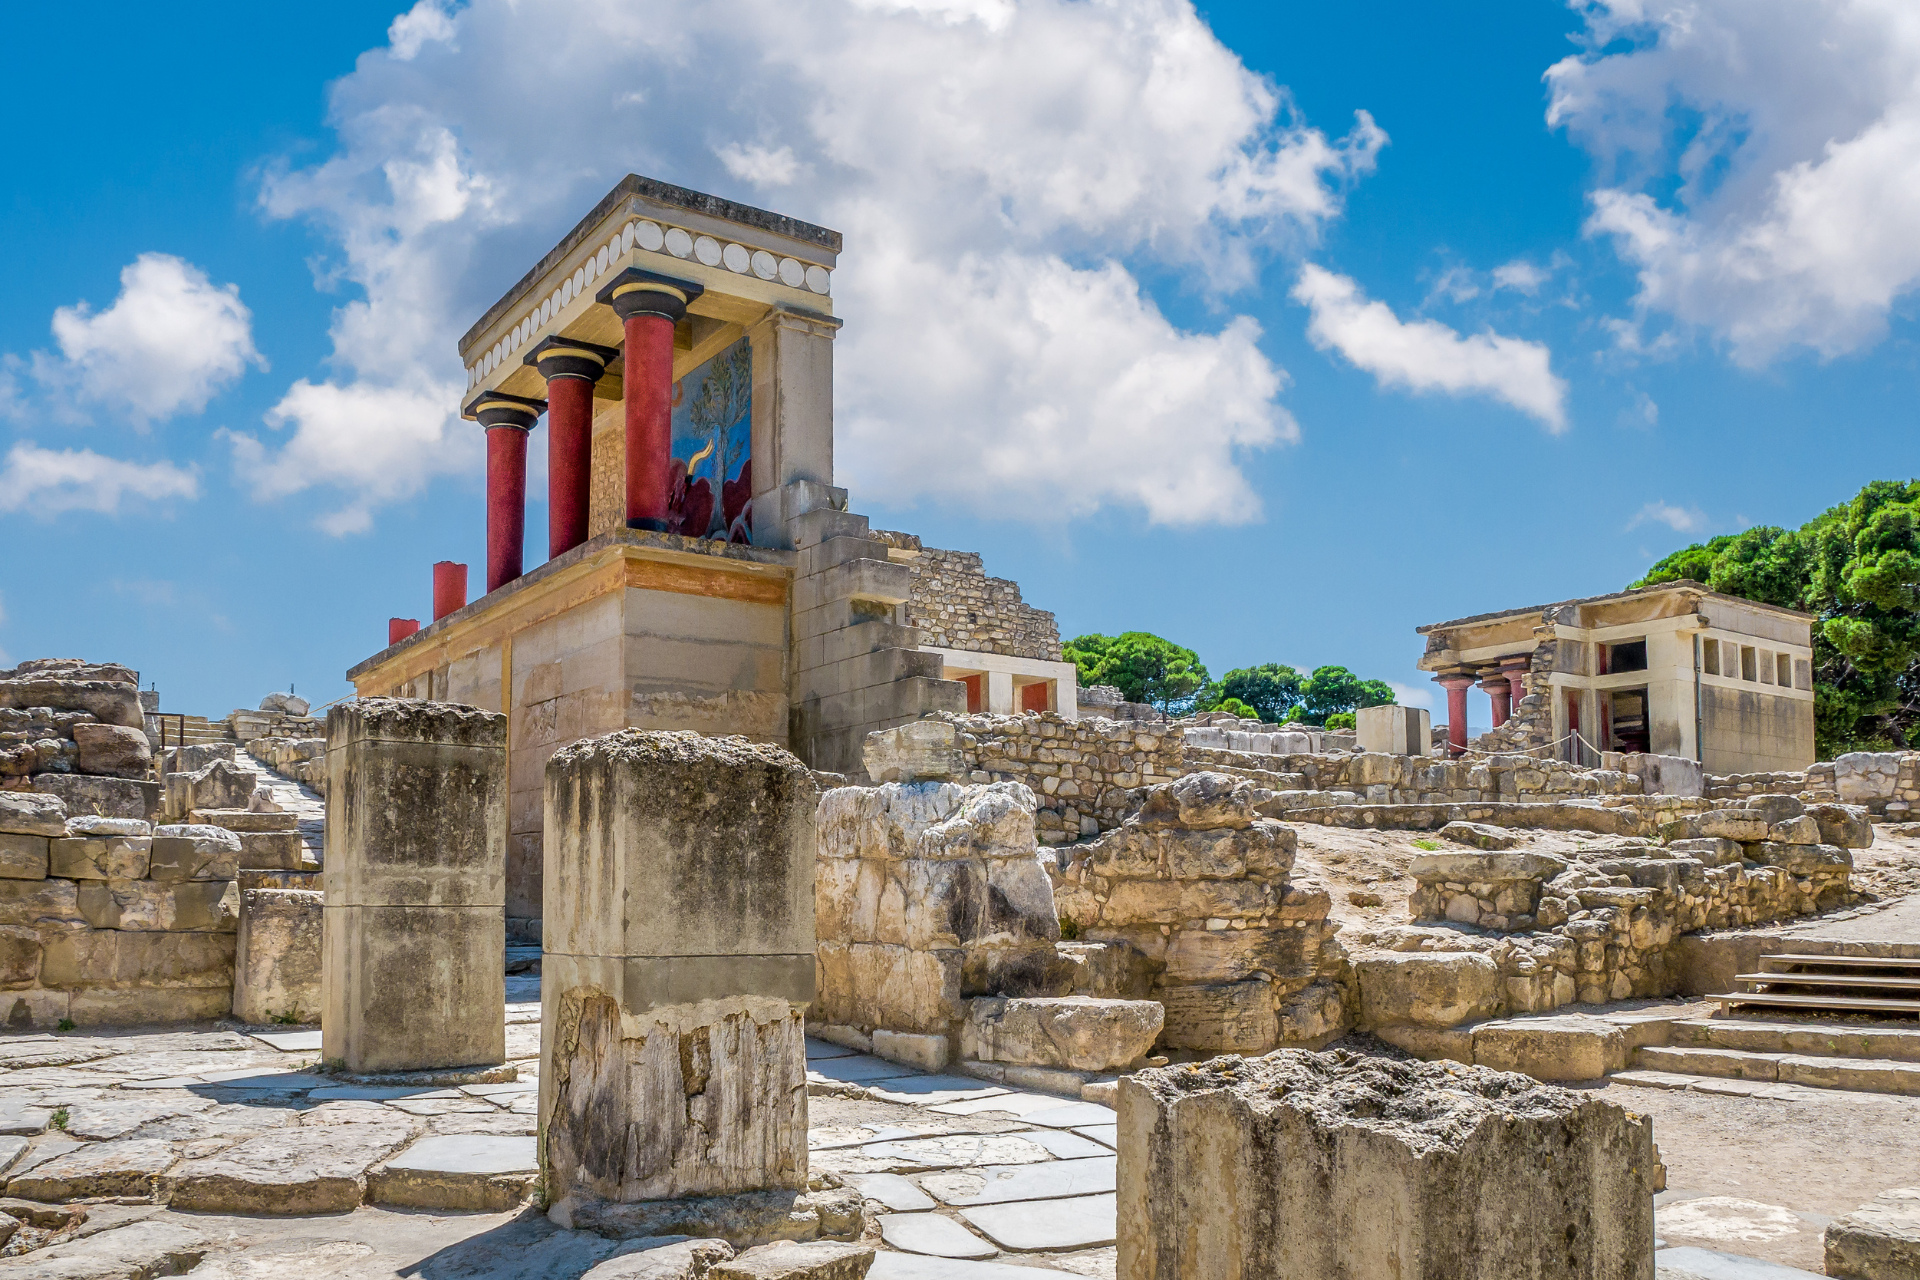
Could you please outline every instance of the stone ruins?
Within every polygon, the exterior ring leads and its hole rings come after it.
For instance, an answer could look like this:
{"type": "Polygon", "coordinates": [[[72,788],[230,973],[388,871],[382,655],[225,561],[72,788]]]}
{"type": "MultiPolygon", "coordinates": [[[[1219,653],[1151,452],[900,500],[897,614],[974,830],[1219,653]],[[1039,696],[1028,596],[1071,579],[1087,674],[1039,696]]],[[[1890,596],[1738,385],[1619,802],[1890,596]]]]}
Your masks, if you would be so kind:
{"type": "Polygon", "coordinates": [[[350,666],[353,694],[317,708],[288,690],[215,720],[167,710],[130,666],[50,658],[0,673],[0,1277],[485,1276],[1019,1280],[1023,1277],[1759,1277],[1920,1275],[1908,1132],[1920,1090],[1920,752],[1812,757],[1808,619],[1680,583],[1419,628],[1449,712],[1369,707],[1351,731],[1166,712],[1078,682],[1054,621],[972,555],[869,527],[833,480],[834,231],[631,175],[523,275],[462,338],[466,414],[486,435],[488,561],[469,600],[466,565],[434,565],[432,619],[390,618],[384,646],[350,666]],[[527,433],[547,420],[548,557],[524,564],[527,433]],[[1487,694],[1493,730],[1468,737],[1472,691],[1487,694]],[[1782,1108],[1819,1120],[1759,1140],[1782,1108]],[[1837,1139],[1846,1115],[1871,1116],[1871,1140],[1837,1139]]]}

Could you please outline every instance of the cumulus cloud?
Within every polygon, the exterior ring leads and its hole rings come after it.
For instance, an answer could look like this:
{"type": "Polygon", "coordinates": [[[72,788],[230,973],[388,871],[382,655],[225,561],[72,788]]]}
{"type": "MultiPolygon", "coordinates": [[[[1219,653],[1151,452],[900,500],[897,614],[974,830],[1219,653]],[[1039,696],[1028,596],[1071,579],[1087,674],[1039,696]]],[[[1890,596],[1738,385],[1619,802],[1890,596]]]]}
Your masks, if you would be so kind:
{"type": "Polygon", "coordinates": [[[398,61],[412,61],[428,43],[450,42],[455,34],[451,18],[439,0],[419,0],[412,9],[394,19],[387,32],[392,58],[398,61]]]}
{"type": "MultiPolygon", "coordinates": [[[[1920,239],[1910,232],[1920,217],[1920,10],[1905,0],[1699,0],[1651,7],[1642,0],[1596,0],[1586,6],[1588,49],[1551,67],[1549,120],[1601,159],[1611,177],[1591,194],[1590,232],[1608,237],[1638,274],[1637,310],[1707,330],[1726,342],[1737,362],[1757,367],[1796,347],[1830,358],[1871,345],[1883,334],[1894,303],[1920,283],[1920,239]]],[[[1624,333],[1630,347],[1647,348],[1636,326],[1624,333]]]]}
{"type": "Polygon", "coordinates": [[[1627,524],[1626,529],[1631,530],[1646,524],[1663,524],[1677,533],[1690,533],[1705,528],[1708,518],[1696,507],[1683,507],[1658,500],[1646,503],[1627,524]]]}
{"type": "Polygon", "coordinates": [[[35,351],[29,358],[9,357],[0,373],[0,409],[15,417],[42,411],[66,420],[81,420],[99,411],[111,412],[138,427],[182,413],[201,411],[215,394],[242,377],[249,365],[267,366],[253,344],[250,313],[234,284],[214,285],[203,270],[173,255],[146,252],[120,272],[120,293],[107,309],[96,311],[84,302],[54,311],[51,326],[59,351],[35,351]]]}
{"type": "Polygon", "coordinates": [[[1552,275],[1550,271],[1525,259],[1515,259],[1494,268],[1492,275],[1493,284],[1496,288],[1510,290],[1531,296],[1537,293],[1552,275]]]}
{"type": "Polygon", "coordinates": [[[1367,300],[1356,282],[1309,263],[1303,267],[1291,295],[1311,309],[1308,336],[1318,349],[1334,349],[1356,366],[1374,375],[1382,385],[1418,392],[1436,391],[1454,395],[1487,394],[1537,419],[1554,434],[1566,430],[1566,383],[1551,372],[1547,346],[1489,332],[1467,336],[1433,320],[1401,321],[1385,303],[1367,300]]]}
{"type": "Polygon", "coordinates": [[[873,0],[860,4],[728,0],[697,6],[605,0],[481,0],[451,13],[443,56],[374,51],[332,90],[336,151],[317,166],[275,174],[262,193],[269,214],[313,220],[338,244],[337,272],[362,293],[335,316],[333,378],[296,383],[275,419],[291,438],[240,440],[242,469],[264,496],[311,484],[350,489],[340,520],[350,527],[433,477],[477,466],[479,432],[453,418],[463,380],[454,339],[626,171],[638,172],[788,212],[847,234],[834,300],[848,322],[836,344],[841,479],[896,504],[932,499],[1019,519],[1054,519],[1117,503],[1168,523],[1246,520],[1260,509],[1239,468],[1242,451],[1293,439],[1295,426],[1277,400],[1286,375],[1258,351],[1254,323],[1229,311],[1208,329],[1173,324],[1137,282],[1142,271],[1178,271],[1216,300],[1251,282],[1264,259],[1308,245],[1386,140],[1365,114],[1337,139],[1301,120],[1282,91],[1247,69],[1183,0],[873,0]],[[377,402],[394,440],[374,483],[328,412],[359,397],[377,402]],[[601,118],[611,103],[627,124],[557,129],[553,121],[601,118]]]}
{"type": "Polygon", "coordinates": [[[192,499],[198,496],[197,472],[166,462],[142,464],[106,457],[87,449],[47,450],[25,441],[14,444],[0,465],[0,512],[24,512],[45,516],[75,509],[113,514],[125,498],[164,499],[192,499]]]}

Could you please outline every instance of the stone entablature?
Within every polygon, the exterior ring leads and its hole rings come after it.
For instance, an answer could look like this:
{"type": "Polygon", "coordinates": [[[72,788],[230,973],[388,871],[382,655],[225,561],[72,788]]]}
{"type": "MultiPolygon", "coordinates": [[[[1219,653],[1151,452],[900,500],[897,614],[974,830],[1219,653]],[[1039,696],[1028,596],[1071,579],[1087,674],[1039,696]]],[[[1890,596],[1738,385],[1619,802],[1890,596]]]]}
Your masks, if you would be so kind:
{"type": "Polygon", "coordinates": [[[913,592],[905,608],[907,624],[919,628],[927,647],[997,654],[1056,662],[1062,661],[1061,642],[1054,614],[1023,603],[1018,583],[985,575],[980,553],[920,547],[906,547],[909,536],[877,530],[874,535],[898,548],[894,554],[911,567],[913,592]]]}

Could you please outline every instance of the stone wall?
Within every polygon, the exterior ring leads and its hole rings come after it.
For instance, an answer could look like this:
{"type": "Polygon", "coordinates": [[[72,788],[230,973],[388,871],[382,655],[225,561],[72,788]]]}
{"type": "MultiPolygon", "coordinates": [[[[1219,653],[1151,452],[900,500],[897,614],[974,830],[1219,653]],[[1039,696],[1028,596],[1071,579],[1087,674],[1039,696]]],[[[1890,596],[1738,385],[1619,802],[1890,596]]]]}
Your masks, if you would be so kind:
{"type": "Polygon", "coordinates": [[[986,576],[979,553],[920,547],[918,538],[889,531],[876,531],[872,535],[901,551],[912,573],[911,594],[905,606],[905,624],[919,628],[925,644],[933,647],[991,653],[1057,662],[1062,660],[1061,642],[1054,614],[1024,604],[1017,582],[986,576]]]}
{"type": "Polygon", "coordinates": [[[1051,845],[1067,843],[1120,826],[1131,810],[1130,790],[1171,781],[1187,772],[1179,730],[1155,724],[1094,718],[1070,721],[1052,712],[1011,716],[984,714],[940,716],[957,730],[961,754],[972,781],[979,783],[1018,782],[1032,789],[1037,804],[1036,821],[1039,842],[1051,845]]]}
{"type": "Polygon", "coordinates": [[[270,737],[251,740],[246,743],[248,753],[280,775],[298,781],[324,797],[327,791],[326,740],[324,736],[312,737],[270,737]]]}
{"type": "Polygon", "coordinates": [[[0,790],[30,791],[59,796],[71,811],[145,820],[154,816],[160,792],[152,779],[152,745],[146,733],[136,671],[117,664],[94,664],[75,659],[38,659],[0,672],[0,790]]]}
{"type": "Polygon", "coordinates": [[[1222,773],[1199,773],[1148,789],[1139,810],[1118,829],[1070,849],[1059,868],[1055,896],[1062,919],[1074,923],[1081,939],[1131,947],[1151,979],[1148,994],[1166,1008],[1162,1042],[1171,1049],[1262,1054],[1281,1044],[1318,1044],[1347,1024],[1339,978],[1346,959],[1327,920],[1331,900],[1325,886],[1291,881],[1296,838],[1291,828],[1256,814],[1254,786],[1222,773]]]}
{"type": "Polygon", "coordinates": [[[1872,815],[1898,821],[1910,818],[1920,803],[1920,752],[1859,752],[1843,754],[1832,761],[1816,763],[1803,771],[1708,776],[1707,795],[1714,800],[1737,799],[1755,795],[1790,794],[1808,803],[1835,802],[1864,806],[1872,815]]]}
{"type": "Polygon", "coordinates": [[[226,1015],[231,1007],[241,841],[230,831],[206,825],[151,825],[143,820],[72,814],[55,796],[0,791],[0,1016],[8,1032],[55,1029],[64,1018],[84,1027],[209,1019],[226,1015]]]}

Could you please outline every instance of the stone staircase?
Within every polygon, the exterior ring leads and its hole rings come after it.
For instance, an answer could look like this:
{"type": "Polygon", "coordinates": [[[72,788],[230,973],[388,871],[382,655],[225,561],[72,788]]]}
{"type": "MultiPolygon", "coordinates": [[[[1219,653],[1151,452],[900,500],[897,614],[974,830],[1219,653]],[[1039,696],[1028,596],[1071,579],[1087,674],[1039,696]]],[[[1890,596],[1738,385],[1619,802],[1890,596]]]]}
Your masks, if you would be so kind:
{"type": "Polygon", "coordinates": [[[274,771],[261,763],[243,748],[236,748],[233,759],[235,765],[256,775],[257,780],[253,808],[296,815],[298,828],[308,859],[323,865],[326,811],[324,799],[307,787],[274,771]]]}
{"type": "Polygon", "coordinates": [[[1920,959],[1836,954],[1774,954],[1760,957],[1759,972],[1737,974],[1735,980],[1748,989],[1713,997],[1727,1014],[1742,1006],[1832,1013],[1920,1015],[1920,959]]]}
{"type": "Polygon", "coordinates": [[[159,729],[163,731],[165,743],[168,748],[181,744],[194,745],[229,743],[236,741],[230,728],[224,723],[214,723],[202,716],[175,716],[171,712],[156,716],[159,729]]]}
{"type": "Polygon", "coordinates": [[[1644,1045],[1633,1052],[1632,1070],[1615,1077],[1623,1082],[1673,1087],[1674,1078],[1697,1077],[1913,1096],[1920,1096],[1920,1022],[1767,1021],[1718,1017],[1673,1020],[1668,1027],[1667,1045],[1644,1045]]]}

